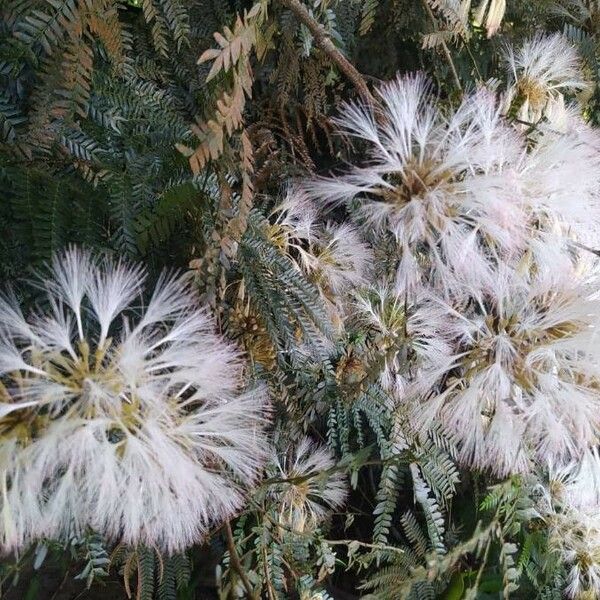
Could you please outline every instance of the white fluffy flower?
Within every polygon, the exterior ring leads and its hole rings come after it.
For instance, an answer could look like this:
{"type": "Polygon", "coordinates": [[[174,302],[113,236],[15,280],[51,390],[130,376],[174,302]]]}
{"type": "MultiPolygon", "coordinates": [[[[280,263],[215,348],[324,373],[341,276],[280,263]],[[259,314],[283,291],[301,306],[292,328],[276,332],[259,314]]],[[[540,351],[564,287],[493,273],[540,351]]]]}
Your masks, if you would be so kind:
{"type": "Polygon", "coordinates": [[[89,527],[112,539],[153,544],[171,552],[199,540],[209,525],[224,519],[240,506],[243,491],[240,484],[253,482],[263,461],[265,440],[262,432],[265,398],[261,391],[241,393],[243,365],[237,352],[214,332],[211,319],[199,308],[192,289],[183,278],[164,275],[159,280],[146,307],[141,296],[145,275],[141,268],[110,260],[94,261],[89,254],[72,249],[54,259],[50,275],[38,284],[46,291],[42,312],[26,319],[12,298],[0,301],[0,408],[1,546],[6,550],[21,547],[40,537],[59,538],[89,527]]]}
{"type": "Polygon", "coordinates": [[[317,228],[317,210],[309,197],[297,188],[288,188],[281,202],[275,206],[270,215],[272,222],[269,233],[271,239],[285,254],[299,253],[302,260],[305,248],[314,238],[317,228]]]}
{"type": "Polygon", "coordinates": [[[373,259],[371,251],[361,239],[357,230],[349,224],[317,223],[317,210],[310,198],[301,189],[291,188],[287,193],[282,202],[276,206],[271,215],[273,220],[269,232],[271,240],[292,258],[301,270],[310,276],[315,282],[328,290],[331,295],[338,295],[357,285],[364,283],[373,259]]]}
{"type": "Polygon", "coordinates": [[[456,110],[441,108],[422,75],[401,77],[379,89],[381,104],[376,108],[358,104],[346,105],[339,120],[343,131],[369,146],[368,160],[339,177],[315,179],[304,185],[308,195],[328,207],[342,204],[382,260],[380,291],[364,290],[355,295],[359,327],[367,326],[380,357],[380,381],[397,402],[407,402],[416,429],[423,431],[443,425],[460,440],[462,462],[502,475],[530,470],[534,462],[576,458],[599,441],[600,423],[597,384],[600,377],[600,347],[597,336],[598,282],[597,267],[591,264],[593,255],[582,252],[581,246],[597,247],[600,218],[600,137],[563,103],[562,92],[579,88],[576,54],[560,36],[536,37],[511,57],[516,83],[534,79],[543,87],[546,116],[553,101],[554,121],[540,123],[533,134],[514,127],[502,115],[498,98],[483,89],[466,96],[456,110]],[[538,54],[560,54],[554,66],[538,54]]]}
{"type": "Polygon", "coordinates": [[[560,34],[547,35],[537,34],[516,50],[508,46],[505,53],[510,79],[509,101],[517,100],[520,104],[517,116],[528,122],[537,122],[548,111],[552,111],[554,104],[562,102],[564,93],[585,89],[586,85],[582,78],[580,63],[577,53],[573,46],[560,34]]]}
{"type": "Polygon", "coordinates": [[[329,316],[337,329],[341,330],[346,313],[345,301],[349,291],[366,283],[371,273],[373,261],[372,251],[366,243],[362,240],[358,230],[350,224],[337,224],[330,222],[318,222],[316,208],[313,203],[302,190],[291,188],[271,214],[272,222],[269,226],[268,234],[272,242],[285,252],[294,263],[317,287],[328,309],[329,316]]]}
{"type": "Polygon", "coordinates": [[[352,207],[358,205],[359,216],[368,226],[391,230],[402,250],[397,279],[399,289],[414,289],[424,278],[448,289],[457,281],[477,282],[487,273],[486,254],[501,252],[512,245],[515,238],[509,232],[522,221],[506,190],[505,171],[513,169],[519,162],[523,149],[519,135],[503,120],[493,94],[482,89],[466,97],[458,109],[447,116],[440,109],[426,79],[420,75],[399,78],[381,87],[379,91],[383,106],[377,110],[358,104],[346,105],[338,122],[346,133],[367,142],[371,149],[368,163],[336,178],[320,178],[307,183],[305,187],[309,194],[329,206],[345,203],[352,207]]]}
{"type": "Polygon", "coordinates": [[[313,245],[310,253],[306,256],[305,271],[315,279],[316,283],[332,298],[343,294],[354,288],[366,283],[373,259],[371,251],[361,239],[357,230],[349,224],[336,225],[329,223],[324,225],[313,245]]]}
{"type": "Polygon", "coordinates": [[[448,310],[449,329],[458,346],[442,392],[425,401],[417,412],[416,419],[423,424],[437,418],[461,440],[461,458],[472,466],[490,469],[500,475],[527,470],[532,456],[544,461],[551,459],[562,460],[579,455],[598,442],[600,429],[600,400],[597,390],[597,382],[600,375],[600,339],[597,331],[600,308],[595,289],[578,279],[575,273],[569,270],[528,278],[506,271],[498,273],[495,294],[483,296],[473,313],[461,314],[453,309],[448,310]]]}
{"type": "Polygon", "coordinates": [[[313,443],[309,438],[303,438],[298,444],[280,455],[274,455],[272,470],[275,481],[270,488],[269,495],[276,504],[281,524],[300,533],[316,527],[333,509],[341,507],[345,501],[347,492],[345,479],[342,473],[334,469],[336,462],[330,451],[313,443]]]}
{"type": "Polygon", "coordinates": [[[449,368],[452,358],[452,348],[445,336],[447,313],[438,303],[433,302],[423,294],[415,300],[409,300],[404,296],[400,296],[393,291],[383,288],[369,288],[355,295],[355,313],[361,326],[365,326],[375,334],[375,344],[380,351],[383,364],[380,380],[384,388],[395,393],[397,398],[403,399],[409,388],[412,395],[427,388],[449,368]]]}
{"type": "MultiPolygon", "coordinates": [[[[529,239],[537,237],[544,231],[567,238],[572,238],[597,245],[598,225],[600,221],[600,180],[597,175],[600,170],[600,137],[596,131],[586,125],[581,119],[570,114],[565,116],[564,132],[556,131],[553,126],[540,125],[534,146],[528,154],[523,156],[514,181],[514,192],[520,197],[529,225],[529,239]]],[[[555,245],[557,240],[550,240],[548,245],[555,245]]]]}
{"type": "Polygon", "coordinates": [[[549,547],[560,556],[561,561],[567,568],[567,578],[566,595],[571,598],[596,598],[600,593],[600,459],[597,449],[586,453],[581,460],[569,463],[558,468],[551,468],[547,484],[540,486],[545,503],[540,512],[548,527],[549,547]]]}

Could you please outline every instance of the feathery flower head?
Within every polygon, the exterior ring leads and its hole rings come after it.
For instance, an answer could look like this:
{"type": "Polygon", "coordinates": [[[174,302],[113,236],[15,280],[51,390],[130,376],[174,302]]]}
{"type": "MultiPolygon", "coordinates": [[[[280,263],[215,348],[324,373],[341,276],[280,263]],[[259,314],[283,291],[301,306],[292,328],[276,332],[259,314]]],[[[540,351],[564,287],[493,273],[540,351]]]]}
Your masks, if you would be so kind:
{"type": "Polygon", "coordinates": [[[274,207],[270,215],[272,222],[270,226],[269,237],[273,243],[286,253],[293,249],[300,252],[304,250],[303,245],[311,241],[315,233],[317,217],[317,211],[312,201],[298,188],[289,188],[286,192],[282,201],[274,207]]]}
{"type": "Polygon", "coordinates": [[[1,545],[4,550],[19,548],[40,537],[62,538],[87,526],[110,538],[153,544],[169,551],[179,550],[198,540],[212,522],[227,518],[239,505],[243,496],[240,484],[253,482],[262,463],[264,440],[261,428],[264,416],[264,394],[260,391],[241,393],[243,366],[238,353],[214,332],[212,321],[199,306],[187,279],[164,274],[159,280],[146,307],[141,298],[145,276],[143,269],[110,259],[94,260],[88,253],[72,249],[54,258],[49,276],[38,283],[45,292],[45,310],[25,319],[13,297],[0,300],[0,415],[1,545]]]}
{"type": "Polygon", "coordinates": [[[556,463],[550,462],[548,470],[548,481],[547,485],[548,497],[548,505],[555,508],[559,507],[563,510],[569,509],[586,510],[596,511],[600,506],[600,457],[597,447],[585,452],[581,458],[564,463],[556,463]]]}
{"type": "Polygon", "coordinates": [[[562,102],[563,94],[583,89],[587,86],[582,77],[579,58],[575,49],[561,34],[546,35],[538,34],[528,40],[518,49],[508,46],[504,52],[510,79],[509,101],[516,99],[521,103],[518,114],[521,119],[530,122],[537,122],[557,102],[562,102]]]}
{"type": "Polygon", "coordinates": [[[275,455],[270,470],[278,481],[270,487],[269,496],[278,505],[279,522],[284,526],[298,532],[310,531],[326,518],[331,510],[341,507],[345,501],[347,492],[345,478],[341,472],[334,470],[336,462],[330,451],[313,443],[309,438],[303,438],[299,443],[281,456],[275,455]]]}
{"type": "Polygon", "coordinates": [[[290,189],[284,199],[274,210],[271,215],[273,221],[269,226],[269,237],[317,287],[327,307],[332,321],[341,329],[345,315],[344,302],[348,290],[365,283],[370,273],[373,261],[372,251],[367,244],[363,242],[356,228],[348,224],[337,225],[330,222],[317,222],[317,212],[313,202],[300,189],[290,189]]]}
{"type": "Polygon", "coordinates": [[[318,234],[310,252],[305,257],[304,269],[318,285],[322,289],[329,291],[328,295],[332,298],[339,296],[351,289],[366,283],[373,260],[371,250],[361,239],[357,229],[348,224],[336,225],[327,222],[318,234]]]}
{"type": "Polygon", "coordinates": [[[559,554],[564,565],[568,567],[565,592],[567,597],[579,600],[592,599],[598,598],[600,591],[600,522],[596,516],[579,511],[569,510],[558,517],[550,529],[549,540],[549,547],[559,554]]]}
{"type": "Polygon", "coordinates": [[[571,271],[555,274],[550,272],[526,278],[506,270],[498,274],[495,294],[482,297],[475,314],[460,314],[452,308],[448,310],[449,335],[457,341],[457,349],[445,388],[439,395],[426,401],[417,411],[416,419],[428,422],[437,418],[460,439],[462,460],[477,468],[488,468],[499,475],[529,470],[529,457],[534,456],[540,461],[563,460],[578,456],[598,442],[600,427],[598,385],[600,374],[597,331],[599,308],[598,299],[587,282],[578,280],[571,271]]]}
{"type": "MultiPolygon", "coordinates": [[[[523,156],[515,182],[515,190],[520,198],[529,223],[530,238],[539,237],[539,232],[549,232],[583,242],[589,241],[590,236],[596,238],[600,221],[600,182],[597,176],[600,166],[600,135],[581,120],[570,114],[565,116],[565,132],[557,131],[552,124],[539,126],[534,145],[528,154],[523,156]]],[[[550,244],[556,244],[555,240],[550,240],[550,244]]]]}
{"type": "Polygon", "coordinates": [[[448,369],[452,354],[452,350],[449,341],[445,336],[447,313],[438,303],[433,302],[423,293],[414,300],[410,300],[405,296],[401,296],[390,289],[370,287],[355,295],[355,316],[361,324],[365,326],[375,334],[375,343],[384,360],[385,364],[381,371],[381,383],[386,390],[395,392],[399,398],[403,398],[409,387],[413,395],[419,389],[430,386],[432,381],[436,381],[442,372],[448,369]]]}
{"type": "Polygon", "coordinates": [[[540,513],[549,528],[549,547],[560,556],[562,563],[568,567],[566,595],[571,598],[597,598],[600,593],[600,459],[597,448],[585,453],[581,459],[550,470],[548,483],[543,491],[548,503],[540,513]]]}
{"type": "MultiPolygon", "coordinates": [[[[338,120],[343,132],[367,142],[371,148],[369,163],[336,178],[321,178],[307,182],[304,187],[309,195],[329,206],[347,203],[367,225],[390,230],[402,248],[402,257],[398,271],[398,286],[414,288],[425,272],[432,271],[437,282],[449,288],[457,271],[462,278],[476,279],[479,272],[484,270],[485,256],[480,246],[483,239],[494,246],[513,241],[510,237],[499,235],[496,220],[485,216],[492,203],[478,192],[483,188],[492,196],[498,186],[499,176],[517,164],[523,151],[520,137],[503,119],[493,94],[482,89],[466,97],[457,110],[447,116],[439,107],[427,81],[421,74],[398,78],[380,88],[381,108],[375,109],[359,104],[347,104],[338,120]],[[424,265],[422,256],[428,256],[424,265]]],[[[511,227],[515,220],[508,218],[504,221],[511,227]]]]}
{"type": "Polygon", "coordinates": [[[270,239],[285,252],[293,257],[300,269],[320,282],[325,282],[334,294],[339,294],[349,287],[357,285],[363,282],[372,261],[371,251],[361,239],[357,230],[349,224],[336,225],[332,223],[317,223],[317,210],[312,201],[300,188],[289,189],[281,203],[276,206],[271,215],[274,221],[270,228],[270,239]]]}

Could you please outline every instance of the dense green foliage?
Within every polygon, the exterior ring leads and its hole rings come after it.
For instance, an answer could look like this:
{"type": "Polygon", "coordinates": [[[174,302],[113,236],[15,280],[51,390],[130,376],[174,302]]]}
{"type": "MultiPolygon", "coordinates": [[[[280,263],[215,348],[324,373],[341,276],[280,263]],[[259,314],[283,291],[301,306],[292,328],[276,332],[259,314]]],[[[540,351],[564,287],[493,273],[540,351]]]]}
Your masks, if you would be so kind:
{"type": "MultiPolygon", "coordinates": [[[[281,528],[269,494],[270,478],[261,483],[241,515],[187,555],[162,556],[152,548],[110,547],[92,531],[66,545],[50,541],[2,563],[2,592],[25,598],[76,597],[38,590],[45,569],[60,567],[65,591],[88,589],[79,596],[170,600],[215,597],[340,599],[369,594],[373,598],[560,598],[565,570],[546,547],[530,509],[532,491],[525,477],[499,482],[487,474],[463,471],[457,466],[455,442],[444,433],[406,440],[409,449],[398,450],[398,417],[374,373],[385,356],[377,332],[350,326],[346,338],[329,347],[333,327],[318,283],[300,273],[278,243],[273,210],[291,179],[341,167],[353,150],[347,140],[336,135],[332,119],[341,103],[358,92],[286,4],[277,0],[141,0],[124,4],[111,0],[3,0],[0,11],[0,275],[13,284],[71,242],[145,262],[154,274],[166,266],[193,270],[204,301],[211,307],[224,333],[245,349],[255,376],[267,382],[273,401],[273,442],[283,447],[308,432],[334,449],[340,471],[347,473],[352,489],[346,508],[309,534],[281,528]]],[[[400,73],[426,70],[444,102],[455,102],[463,90],[505,74],[498,52],[507,40],[517,42],[537,28],[563,32],[580,50],[588,77],[595,83],[586,106],[588,120],[600,122],[600,7],[593,2],[510,1],[499,33],[491,38],[470,18],[462,23],[446,2],[435,0],[312,0],[304,3],[334,45],[364,76],[369,86],[400,73]]],[[[385,271],[383,256],[376,263],[385,271]]]]}

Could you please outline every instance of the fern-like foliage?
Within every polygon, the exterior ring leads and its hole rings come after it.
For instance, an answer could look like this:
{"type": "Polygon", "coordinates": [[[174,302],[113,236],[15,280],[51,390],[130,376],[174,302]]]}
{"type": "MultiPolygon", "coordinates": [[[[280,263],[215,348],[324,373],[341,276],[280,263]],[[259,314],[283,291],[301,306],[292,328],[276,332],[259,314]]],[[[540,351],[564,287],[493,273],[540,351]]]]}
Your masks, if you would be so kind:
{"type": "Polygon", "coordinates": [[[259,312],[271,338],[281,349],[290,350],[297,344],[300,335],[302,340],[309,345],[322,357],[327,357],[326,340],[330,333],[328,327],[329,322],[324,307],[317,291],[297,270],[292,262],[280,253],[268,238],[268,221],[255,212],[250,214],[248,230],[241,243],[239,255],[239,269],[243,276],[248,294],[259,312]]]}
{"type": "Polygon", "coordinates": [[[128,598],[135,597],[136,600],[176,600],[179,592],[185,589],[189,582],[191,574],[191,567],[189,559],[185,554],[177,554],[169,556],[163,556],[154,549],[142,546],[131,548],[123,546],[117,546],[111,555],[110,566],[118,570],[122,578],[124,587],[128,598]]]}

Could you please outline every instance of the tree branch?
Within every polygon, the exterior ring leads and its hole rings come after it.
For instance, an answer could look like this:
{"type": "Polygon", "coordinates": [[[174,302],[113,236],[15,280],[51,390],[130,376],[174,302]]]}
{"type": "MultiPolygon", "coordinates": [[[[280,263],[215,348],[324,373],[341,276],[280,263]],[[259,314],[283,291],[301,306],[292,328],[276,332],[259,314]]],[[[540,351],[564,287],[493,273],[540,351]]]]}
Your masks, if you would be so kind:
{"type": "Polygon", "coordinates": [[[361,74],[336,47],[328,36],[324,27],[311,16],[304,4],[297,0],[278,0],[285,6],[294,13],[299,20],[308,28],[314,39],[317,46],[326,53],[328,57],[332,60],[352,83],[357,90],[362,99],[367,103],[371,105],[375,105],[375,100],[368,87],[365,80],[361,74]]]}
{"type": "Polygon", "coordinates": [[[255,593],[250,582],[247,577],[243,567],[240,562],[235,546],[235,543],[232,530],[229,521],[226,521],[224,525],[227,545],[230,557],[230,564],[234,571],[236,571],[241,580],[249,598],[256,600],[259,598],[255,593]]]}

